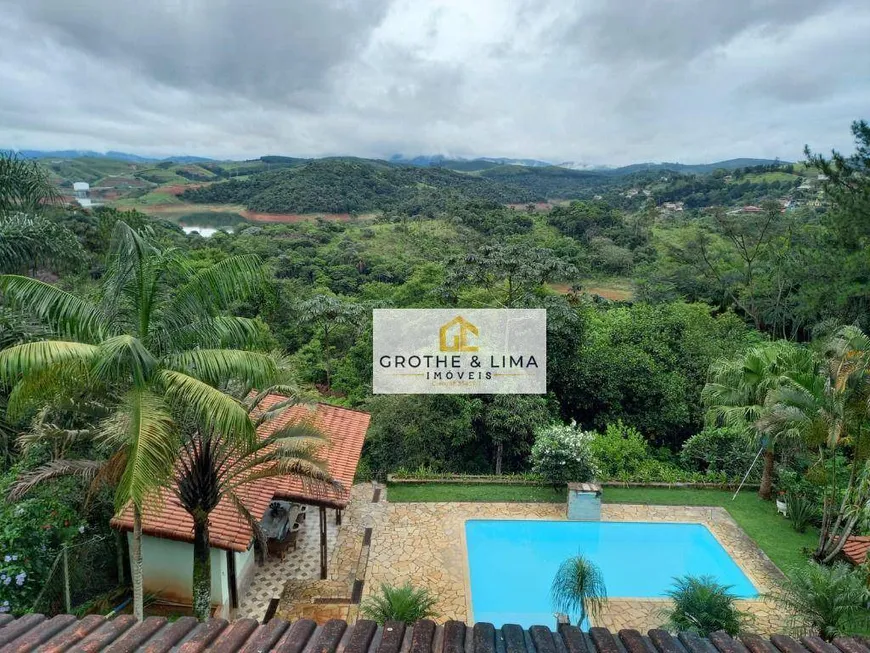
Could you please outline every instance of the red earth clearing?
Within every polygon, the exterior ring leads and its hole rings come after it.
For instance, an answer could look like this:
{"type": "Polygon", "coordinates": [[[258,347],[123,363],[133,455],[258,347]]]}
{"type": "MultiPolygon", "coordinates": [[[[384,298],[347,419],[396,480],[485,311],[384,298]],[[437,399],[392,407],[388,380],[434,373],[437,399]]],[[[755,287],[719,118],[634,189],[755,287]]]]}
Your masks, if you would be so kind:
{"type": "Polygon", "coordinates": [[[254,212],[246,209],[239,212],[246,219],[257,222],[294,223],[313,220],[319,218],[329,221],[346,221],[350,220],[350,215],[346,213],[338,214],[285,214],[254,212]]]}

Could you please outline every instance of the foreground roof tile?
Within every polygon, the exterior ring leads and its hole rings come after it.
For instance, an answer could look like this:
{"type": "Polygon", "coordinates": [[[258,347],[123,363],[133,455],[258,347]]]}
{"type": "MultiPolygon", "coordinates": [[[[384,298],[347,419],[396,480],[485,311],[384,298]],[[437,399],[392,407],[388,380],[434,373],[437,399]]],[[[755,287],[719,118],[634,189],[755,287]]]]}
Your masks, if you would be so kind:
{"type": "Polygon", "coordinates": [[[649,631],[647,635],[628,629],[615,634],[603,628],[593,628],[587,633],[573,626],[561,625],[556,633],[546,626],[534,626],[526,631],[515,624],[496,628],[492,624],[479,623],[470,628],[460,621],[450,621],[440,626],[427,619],[408,626],[393,621],[381,627],[365,619],[352,624],[333,619],[320,626],[305,618],[292,624],[275,618],[262,626],[249,618],[231,622],[218,618],[200,624],[188,616],[171,623],[161,617],[151,617],[138,624],[127,614],[111,620],[92,615],[80,620],[70,615],[61,615],[48,619],[41,615],[28,615],[15,620],[0,614],[0,653],[84,651],[94,653],[148,652],[153,653],[180,652],[247,653],[277,651],[292,653],[745,653],[869,653],[868,640],[858,637],[839,638],[830,643],[808,636],[797,640],[782,634],[769,638],[748,634],[736,639],[723,632],[713,633],[708,639],[691,633],[671,634],[659,629],[649,631]]]}

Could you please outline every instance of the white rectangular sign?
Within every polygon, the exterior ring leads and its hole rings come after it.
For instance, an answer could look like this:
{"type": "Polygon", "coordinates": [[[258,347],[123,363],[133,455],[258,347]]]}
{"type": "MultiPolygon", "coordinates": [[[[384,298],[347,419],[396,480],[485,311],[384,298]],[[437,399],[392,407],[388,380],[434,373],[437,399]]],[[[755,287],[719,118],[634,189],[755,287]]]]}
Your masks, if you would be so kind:
{"type": "Polygon", "coordinates": [[[373,314],[373,393],[378,394],[546,394],[546,309],[374,309],[373,314]]]}

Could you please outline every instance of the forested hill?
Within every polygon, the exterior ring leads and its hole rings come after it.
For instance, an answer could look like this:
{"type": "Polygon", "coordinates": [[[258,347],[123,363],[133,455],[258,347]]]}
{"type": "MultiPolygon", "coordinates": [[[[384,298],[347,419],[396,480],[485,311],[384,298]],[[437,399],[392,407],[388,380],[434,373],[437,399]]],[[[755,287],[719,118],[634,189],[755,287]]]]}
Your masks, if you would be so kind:
{"type": "Polygon", "coordinates": [[[228,203],[243,204],[253,211],[284,213],[305,213],[320,212],[341,213],[392,210],[415,214],[427,211],[443,211],[447,202],[453,199],[462,201],[482,200],[500,203],[522,203],[545,200],[544,195],[520,186],[438,168],[426,168],[343,160],[318,160],[294,167],[255,174],[244,180],[233,180],[186,191],[182,196],[185,200],[203,203],[228,203]]]}
{"type": "Polygon", "coordinates": [[[320,212],[341,213],[395,210],[410,214],[443,211],[449,201],[483,200],[502,204],[535,202],[556,198],[578,198],[590,193],[592,187],[608,183],[608,177],[600,173],[575,171],[555,167],[533,168],[518,166],[501,166],[475,174],[466,174],[443,168],[399,165],[370,161],[346,160],[317,160],[277,170],[254,174],[244,180],[233,180],[186,191],[181,198],[192,202],[242,204],[254,211],[285,213],[303,213],[320,212]]]}

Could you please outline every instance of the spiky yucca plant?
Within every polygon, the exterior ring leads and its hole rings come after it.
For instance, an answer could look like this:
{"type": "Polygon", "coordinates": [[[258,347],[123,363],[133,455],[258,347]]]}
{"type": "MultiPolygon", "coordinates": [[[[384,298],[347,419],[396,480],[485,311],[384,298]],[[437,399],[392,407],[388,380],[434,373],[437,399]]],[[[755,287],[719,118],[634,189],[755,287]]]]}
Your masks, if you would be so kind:
{"type": "Polygon", "coordinates": [[[560,566],[551,586],[551,598],[554,609],[558,612],[566,615],[570,618],[571,614],[578,614],[577,625],[583,625],[588,616],[595,617],[603,610],[607,603],[606,587],[600,568],[594,563],[583,556],[578,554],[564,561],[560,566]]]}
{"type": "Polygon", "coordinates": [[[379,592],[367,598],[360,607],[360,613],[366,618],[374,621],[381,625],[388,621],[399,621],[407,624],[411,624],[419,620],[437,616],[434,607],[438,599],[425,588],[414,588],[409,582],[400,587],[395,587],[385,584],[381,585],[379,592]]]}
{"type": "Polygon", "coordinates": [[[667,620],[666,627],[671,630],[681,632],[695,632],[703,636],[722,629],[732,635],[739,632],[747,618],[736,606],[737,597],[730,591],[731,587],[720,584],[711,576],[697,576],[687,575],[674,579],[673,585],[666,594],[673,600],[673,606],[665,610],[667,620]]]}

